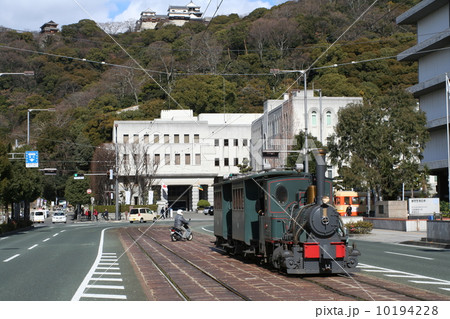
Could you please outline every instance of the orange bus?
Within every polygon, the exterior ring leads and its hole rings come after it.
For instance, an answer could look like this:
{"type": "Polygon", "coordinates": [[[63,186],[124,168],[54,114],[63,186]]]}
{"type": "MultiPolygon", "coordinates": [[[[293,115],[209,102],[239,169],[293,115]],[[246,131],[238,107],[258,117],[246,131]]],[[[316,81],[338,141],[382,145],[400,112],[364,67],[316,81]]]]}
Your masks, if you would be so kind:
{"type": "Polygon", "coordinates": [[[358,216],[366,213],[367,207],[367,194],[353,191],[336,191],[334,198],[334,204],[337,210],[341,216],[347,216],[346,210],[350,205],[352,209],[351,216],[358,216]]]}

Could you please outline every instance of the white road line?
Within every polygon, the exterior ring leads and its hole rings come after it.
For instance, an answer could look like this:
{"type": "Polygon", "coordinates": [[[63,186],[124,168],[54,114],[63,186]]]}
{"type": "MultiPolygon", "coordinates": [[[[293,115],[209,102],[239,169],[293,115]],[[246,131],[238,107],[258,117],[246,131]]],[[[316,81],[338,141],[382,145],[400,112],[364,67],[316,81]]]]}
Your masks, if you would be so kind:
{"type": "Polygon", "coordinates": [[[117,295],[99,294],[84,294],[79,297],[84,298],[93,298],[110,299],[114,299],[125,300],[127,299],[126,295],[117,295]]]}
{"type": "Polygon", "coordinates": [[[38,246],[38,244],[36,244],[28,248],[28,250],[32,250],[34,248],[38,246]]]}
{"type": "Polygon", "coordinates": [[[2,237],[1,239],[0,237],[0,241],[3,240],[4,240],[6,239],[10,237],[2,237]]]}
{"type": "Polygon", "coordinates": [[[49,238],[47,238],[42,241],[45,242],[51,239],[49,238]]]}
{"type": "Polygon", "coordinates": [[[119,272],[108,272],[104,271],[106,272],[95,272],[92,274],[99,275],[119,275],[120,277],[121,273],[119,272]]]}
{"type": "Polygon", "coordinates": [[[115,278],[99,277],[93,277],[89,280],[92,281],[112,281],[121,282],[124,280],[121,278],[115,278]]]}
{"type": "Polygon", "coordinates": [[[59,233],[57,233],[52,236],[55,237],[59,235],[59,233]]]}
{"type": "Polygon", "coordinates": [[[97,267],[97,270],[120,270],[120,267],[97,267]]]}
{"type": "Polygon", "coordinates": [[[425,257],[413,255],[400,253],[393,252],[387,251],[385,251],[385,253],[397,255],[409,257],[423,259],[430,260],[434,260],[434,258],[425,257]]]}
{"type": "Polygon", "coordinates": [[[108,285],[87,285],[87,288],[104,289],[123,290],[126,288],[124,286],[108,285]]]}
{"type": "Polygon", "coordinates": [[[21,255],[19,254],[17,254],[9,258],[4,260],[3,262],[8,262],[21,255]]]}
{"type": "MultiPolygon", "coordinates": [[[[418,279],[419,278],[424,280],[408,280],[409,282],[422,284],[435,285],[441,285],[446,286],[450,285],[450,281],[421,275],[396,270],[385,268],[364,264],[359,264],[358,266],[362,271],[369,272],[381,272],[379,273],[385,272],[384,276],[391,277],[400,277],[409,278],[413,279],[414,278],[418,279]]],[[[441,289],[450,291],[450,288],[438,287],[441,289]]]]}
{"type": "Polygon", "coordinates": [[[97,266],[101,258],[103,246],[104,239],[104,235],[105,231],[110,228],[106,228],[102,230],[99,244],[98,253],[96,259],[93,264],[91,268],[86,275],[83,281],[75,293],[71,300],[74,301],[79,301],[80,299],[83,295],[85,289],[90,279],[94,273],[97,266]]]}

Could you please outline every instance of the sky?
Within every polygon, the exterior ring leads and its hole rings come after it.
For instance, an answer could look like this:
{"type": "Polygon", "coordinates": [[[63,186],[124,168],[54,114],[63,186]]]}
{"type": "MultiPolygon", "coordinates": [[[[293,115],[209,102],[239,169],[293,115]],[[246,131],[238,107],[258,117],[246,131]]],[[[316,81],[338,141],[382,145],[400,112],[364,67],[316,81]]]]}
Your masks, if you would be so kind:
{"type": "MultiPolygon", "coordinates": [[[[28,0],[0,0],[0,26],[22,31],[40,31],[40,28],[43,24],[52,20],[61,26],[76,23],[80,20],[85,19],[90,19],[99,23],[127,21],[131,19],[138,20],[142,11],[151,9],[159,15],[167,15],[167,10],[169,5],[186,5],[192,0],[40,0],[36,1],[28,0]]],[[[263,7],[268,8],[285,2],[288,0],[193,0],[192,2],[199,6],[205,17],[212,17],[216,11],[219,5],[219,9],[216,15],[226,15],[234,13],[244,16],[250,13],[255,9],[263,7]]]]}

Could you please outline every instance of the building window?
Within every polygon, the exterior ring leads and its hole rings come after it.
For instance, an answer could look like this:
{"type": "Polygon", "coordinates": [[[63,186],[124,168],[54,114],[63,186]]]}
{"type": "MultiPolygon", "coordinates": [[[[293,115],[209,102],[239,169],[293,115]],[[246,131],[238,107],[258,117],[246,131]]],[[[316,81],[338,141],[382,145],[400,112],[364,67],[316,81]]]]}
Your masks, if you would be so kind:
{"type": "Polygon", "coordinates": [[[165,144],[169,143],[169,134],[164,134],[164,142],[165,144]]]}
{"type": "Polygon", "coordinates": [[[215,139],[214,142],[214,146],[219,146],[219,139],[215,139]]]}
{"type": "Polygon", "coordinates": [[[229,146],[229,140],[228,139],[224,139],[224,146],[229,146]]]}
{"type": "Polygon", "coordinates": [[[154,155],[155,157],[154,156],[155,165],[159,165],[160,163],[160,154],[156,154],[154,155]]]}
{"type": "Polygon", "coordinates": [[[224,166],[229,166],[229,158],[224,158],[224,166]]]}
{"type": "Polygon", "coordinates": [[[185,134],[184,137],[184,143],[189,143],[190,137],[189,139],[189,134],[185,134]]]}
{"type": "Polygon", "coordinates": [[[126,166],[128,165],[129,161],[129,156],[128,154],[124,154],[123,157],[123,165],[126,166]]]}
{"type": "Polygon", "coordinates": [[[129,143],[129,135],[128,134],[124,134],[123,137],[123,143],[129,143]]]}
{"type": "Polygon", "coordinates": [[[332,124],[331,113],[332,112],[328,111],[326,113],[326,124],[327,126],[331,126],[332,124]]]}
{"type": "Polygon", "coordinates": [[[234,139],[234,146],[238,146],[238,139],[234,139]]]}
{"type": "Polygon", "coordinates": [[[174,143],[179,143],[179,134],[175,134],[174,137],[174,143]]]}
{"type": "Polygon", "coordinates": [[[317,126],[317,112],[313,111],[311,116],[311,120],[312,126],[317,126]]]}
{"type": "Polygon", "coordinates": [[[148,134],[144,134],[144,140],[143,140],[145,144],[149,144],[149,135],[148,134]]]}
{"type": "Polygon", "coordinates": [[[165,154],[165,165],[170,165],[170,154],[165,154]]]}
{"type": "Polygon", "coordinates": [[[180,165],[180,154],[175,154],[175,165],[180,165]]]}
{"type": "Polygon", "coordinates": [[[138,134],[134,134],[133,137],[133,143],[138,144],[139,142],[139,135],[138,134]]]}
{"type": "Polygon", "coordinates": [[[220,162],[219,158],[215,158],[215,165],[216,167],[220,166],[220,162]]]}
{"type": "Polygon", "coordinates": [[[239,164],[239,162],[238,158],[234,158],[234,166],[238,166],[239,164]]]}
{"type": "Polygon", "coordinates": [[[190,165],[191,163],[191,158],[190,154],[185,154],[185,165],[190,165]]]}
{"type": "Polygon", "coordinates": [[[154,143],[156,143],[154,144],[159,143],[159,135],[158,134],[154,134],[154,143]]]}
{"type": "Polygon", "coordinates": [[[195,165],[201,165],[201,154],[195,154],[195,165]]]}
{"type": "Polygon", "coordinates": [[[243,146],[248,146],[248,140],[247,139],[243,139],[243,146]]]}
{"type": "Polygon", "coordinates": [[[199,134],[194,134],[194,143],[199,143],[199,134]]]}

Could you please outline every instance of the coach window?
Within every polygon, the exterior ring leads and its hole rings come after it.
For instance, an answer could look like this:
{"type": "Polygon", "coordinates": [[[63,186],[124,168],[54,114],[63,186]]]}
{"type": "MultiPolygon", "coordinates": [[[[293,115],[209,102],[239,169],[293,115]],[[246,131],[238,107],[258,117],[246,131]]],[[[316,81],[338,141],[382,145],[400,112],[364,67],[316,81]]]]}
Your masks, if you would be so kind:
{"type": "Polygon", "coordinates": [[[279,185],[276,190],[276,192],[275,196],[278,201],[282,204],[286,203],[286,202],[288,198],[288,192],[286,188],[282,185],[279,185]]]}

